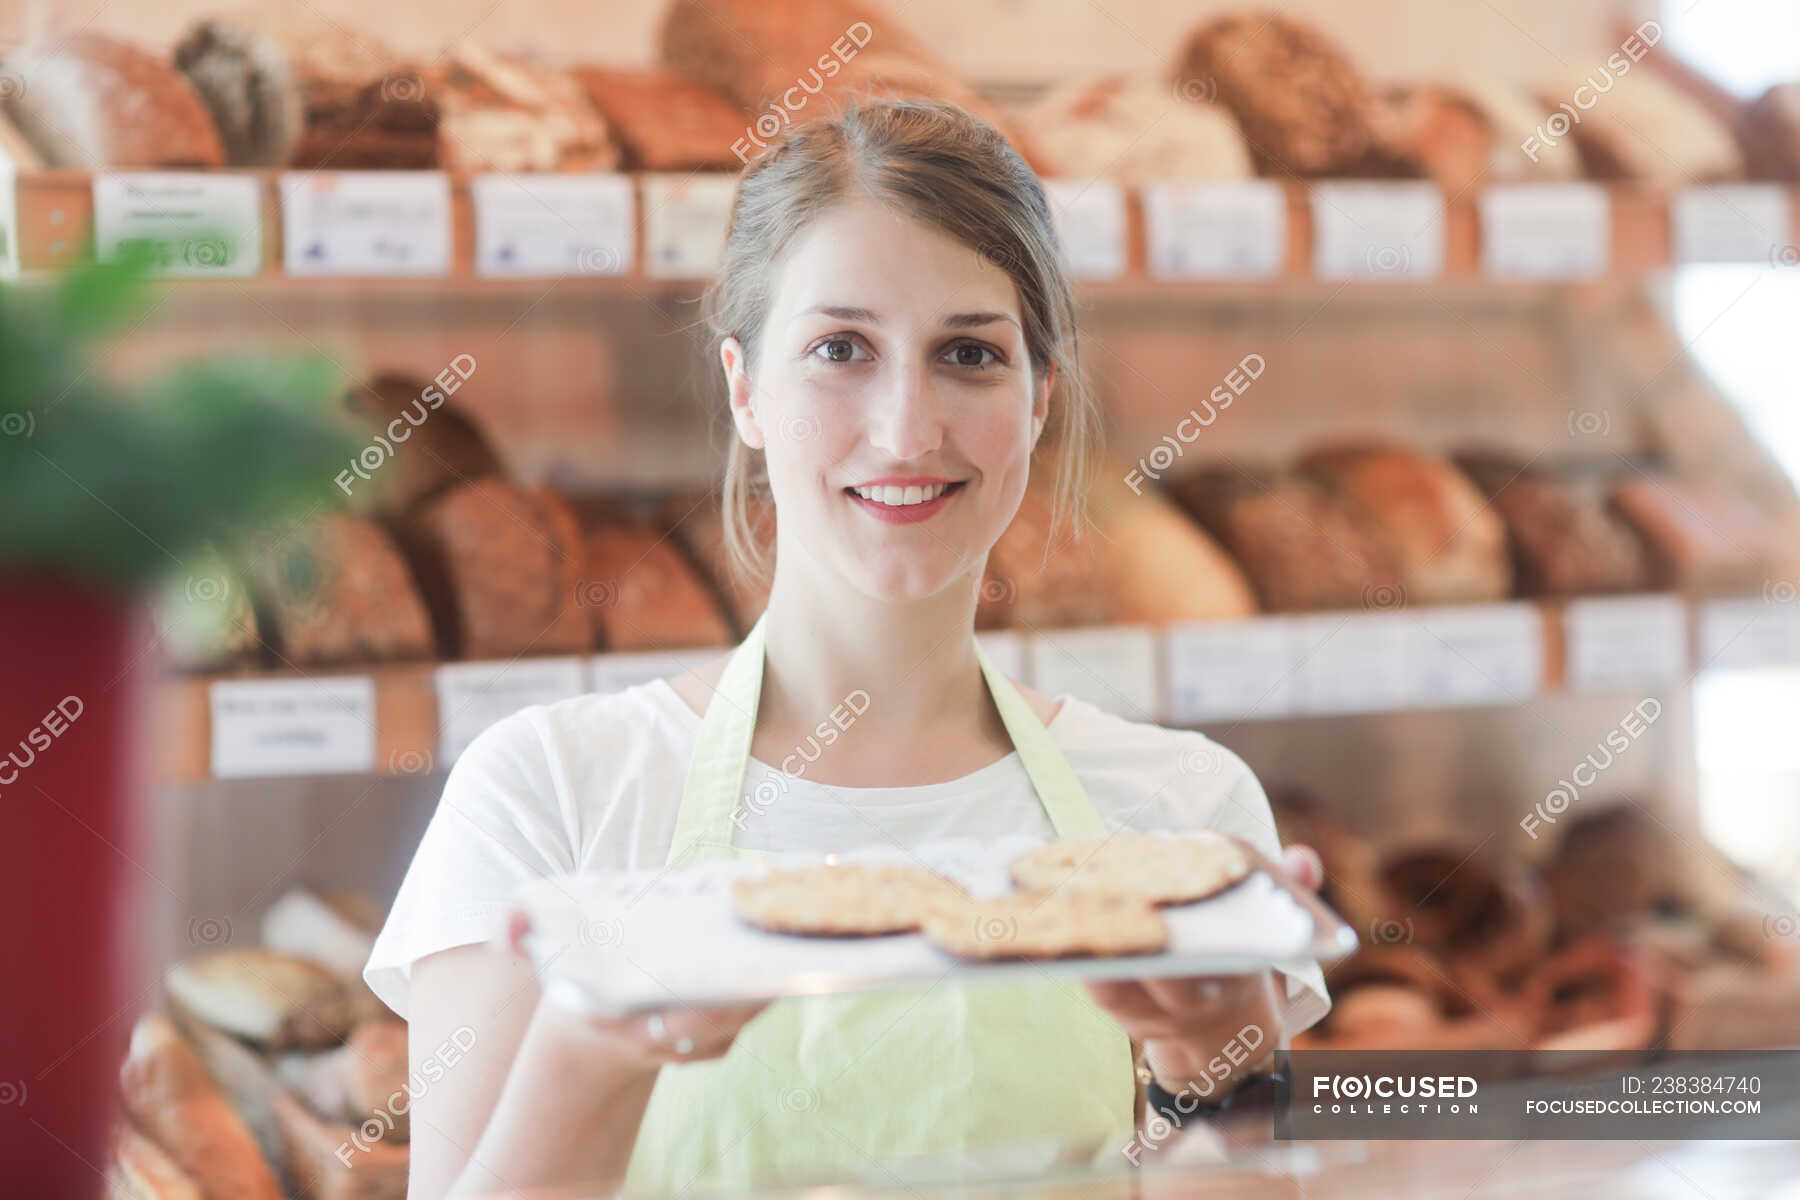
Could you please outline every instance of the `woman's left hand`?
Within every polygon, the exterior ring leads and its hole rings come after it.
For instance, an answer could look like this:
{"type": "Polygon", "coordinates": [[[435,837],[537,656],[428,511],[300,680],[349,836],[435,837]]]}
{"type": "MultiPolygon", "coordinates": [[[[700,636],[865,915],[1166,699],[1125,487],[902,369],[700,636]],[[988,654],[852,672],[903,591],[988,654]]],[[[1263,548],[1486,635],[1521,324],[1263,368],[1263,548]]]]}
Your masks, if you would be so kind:
{"type": "MultiPolygon", "coordinates": [[[[1095,1002],[1118,1021],[1130,1038],[1143,1043],[1145,1060],[1160,1084],[1173,1093],[1190,1081],[1207,1080],[1207,1093],[1221,1082],[1217,1063],[1227,1064],[1234,1078],[1258,1063],[1278,1044],[1280,1012],[1273,973],[1264,971],[1250,974],[1093,982],[1086,984],[1095,1002]]],[[[1285,848],[1280,866],[1301,885],[1315,891],[1324,877],[1318,855],[1310,847],[1296,843],[1285,848]]]]}

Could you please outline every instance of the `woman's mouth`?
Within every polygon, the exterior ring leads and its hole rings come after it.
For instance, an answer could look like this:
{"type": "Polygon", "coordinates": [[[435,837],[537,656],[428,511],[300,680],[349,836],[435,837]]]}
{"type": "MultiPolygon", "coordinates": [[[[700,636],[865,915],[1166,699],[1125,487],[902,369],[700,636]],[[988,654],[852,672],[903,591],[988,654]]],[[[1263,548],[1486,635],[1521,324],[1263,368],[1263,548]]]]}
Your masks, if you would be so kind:
{"type": "Polygon", "coordinates": [[[964,480],[955,482],[905,486],[877,485],[843,488],[848,497],[872,517],[893,524],[906,524],[925,520],[934,515],[964,486],[964,480]]]}

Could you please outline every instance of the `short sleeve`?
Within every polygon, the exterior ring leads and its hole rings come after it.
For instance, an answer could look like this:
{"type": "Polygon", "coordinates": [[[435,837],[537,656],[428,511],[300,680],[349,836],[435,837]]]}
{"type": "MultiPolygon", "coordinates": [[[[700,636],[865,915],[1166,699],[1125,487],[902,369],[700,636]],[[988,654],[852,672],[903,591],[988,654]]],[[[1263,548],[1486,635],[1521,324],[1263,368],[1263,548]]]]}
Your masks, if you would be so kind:
{"type": "Polygon", "coordinates": [[[487,941],[501,929],[514,891],[527,880],[574,870],[574,840],[563,817],[535,708],[527,708],[486,728],[456,761],[363,972],[366,983],[389,1008],[405,1019],[412,966],[418,959],[443,950],[487,941]]]}
{"type": "MultiPolygon", "coordinates": [[[[1265,791],[1253,772],[1233,753],[1208,741],[1208,750],[1236,775],[1234,782],[1220,797],[1209,827],[1244,839],[1272,860],[1279,861],[1282,848],[1265,791]]],[[[1315,961],[1280,972],[1285,980],[1286,1004],[1283,1015],[1285,1031],[1291,1036],[1316,1024],[1330,1011],[1331,1002],[1319,964],[1315,961]]]]}

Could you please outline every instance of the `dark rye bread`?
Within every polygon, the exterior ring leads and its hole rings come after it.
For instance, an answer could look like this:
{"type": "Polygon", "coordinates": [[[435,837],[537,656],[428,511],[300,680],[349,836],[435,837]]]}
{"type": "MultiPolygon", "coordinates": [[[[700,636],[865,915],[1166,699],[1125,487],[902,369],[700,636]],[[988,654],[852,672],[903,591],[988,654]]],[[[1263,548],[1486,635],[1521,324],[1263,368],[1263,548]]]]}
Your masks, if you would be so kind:
{"type": "Polygon", "coordinates": [[[401,520],[396,527],[420,583],[438,633],[438,651],[443,657],[473,659],[584,652],[589,646],[589,628],[577,601],[582,572],[580,523],[564,501],[546,488],[525,490],[496,475],[452,487],[401,520]]]}
{"type": "Polygon", "coordinates": [[[433,645],[431,626],[414,577],[387,533],[375,523],[351,515],[334,513],[265,537],[248,554],[264,639],[283,666],[322,666],[429,658],[433,645]]]}
{"type": "Polygon", "coordinates": [[[1650,564],[1645,547],[1634,531],[1609,507],[1601,481],[1583,479],[1573,473],[1561,474],[1514,455],[1490,451],[1471,451],[1456,455],[1455,462],[1487,496],[1504,521],[1522,593],[1536,595],[1570,595],[1647,590],[1652,584],[1650,564]]]}
{"type": "Polygon", "coordinates": [[[178,70],[134,46],[98,34],[82,32],[35,42],[8,52],[1,70],[17,83],[7,90],[6,108],[13,121],[36,148],[48,166],[85,169],[118,168],[218,167],[225,163],[224,149],[208,109],[178,70]]]}

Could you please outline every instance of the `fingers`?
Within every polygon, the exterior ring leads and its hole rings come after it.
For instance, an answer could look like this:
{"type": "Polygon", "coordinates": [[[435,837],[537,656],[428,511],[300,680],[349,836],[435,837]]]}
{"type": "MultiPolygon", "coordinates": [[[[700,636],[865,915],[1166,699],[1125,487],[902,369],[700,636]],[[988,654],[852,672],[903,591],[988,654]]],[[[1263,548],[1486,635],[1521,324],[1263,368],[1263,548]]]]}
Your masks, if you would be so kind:
{"type": "Polygon", "coordinates": [[[516,954],[525,955],[524,940],[530,931],[530,919],[523,910],[515,909],[509,913],[507,920],[507,939],[510,949],[516,954]]]}
{"type": "Polygon", "coordinates": [[[1294,843],[1283,849],[1282,868],[1304,888],[1317,892],[1323,881],[1324,872],[1321,859],[1313,848],[1303,843],[1294,843]]]}

